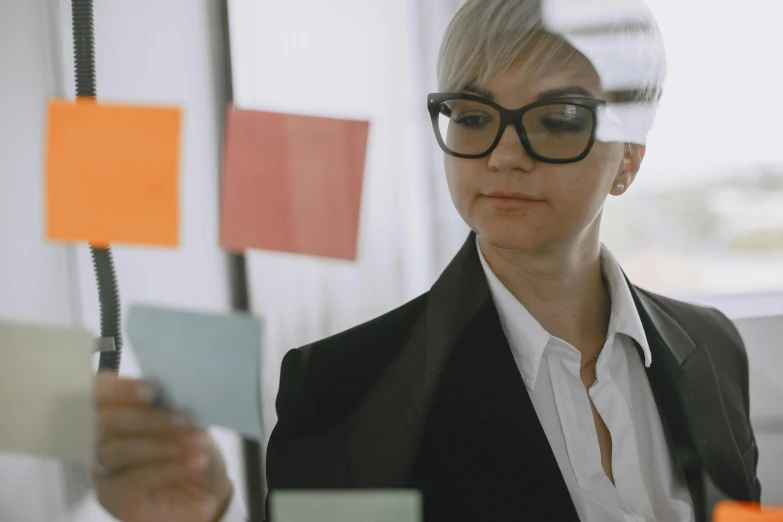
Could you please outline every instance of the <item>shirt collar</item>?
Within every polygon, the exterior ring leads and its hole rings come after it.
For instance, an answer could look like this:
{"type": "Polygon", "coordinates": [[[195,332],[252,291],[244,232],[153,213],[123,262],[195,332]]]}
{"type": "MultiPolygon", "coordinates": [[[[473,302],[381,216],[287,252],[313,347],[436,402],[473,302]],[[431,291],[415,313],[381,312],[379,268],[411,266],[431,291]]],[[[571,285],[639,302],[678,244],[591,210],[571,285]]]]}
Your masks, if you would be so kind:
{"type": "MultiPolygon", "coordinates": [[[[551,336],[503,284],[488,265],[479,245],[477,235],[476,245],[481,263],[505,334],[528,391],[533,391],[541,360],[551,336]]],[[[609,286],[612,305],[608,336],[619,333],[629,336],[639,344],[644,354],[645,366],[649,367],[651,363],[651,354],[641,320],[626,279],[619,264],[606,246],[602,245],[600,254],[602,270],[609,286]]]]}
{"type": "Polygon", "coordinates": [[[601,260],[602,270],[609,286],[612,303],[612,307],[610,319],[609,332],[624,334],[637,342],[641,348],[644,356],[644,363],[647,368],[651,365],[651,353],[640,315],[635,303],[626,278],[619,263],[606,246],[602,244],[601,251],[601,260]]]}

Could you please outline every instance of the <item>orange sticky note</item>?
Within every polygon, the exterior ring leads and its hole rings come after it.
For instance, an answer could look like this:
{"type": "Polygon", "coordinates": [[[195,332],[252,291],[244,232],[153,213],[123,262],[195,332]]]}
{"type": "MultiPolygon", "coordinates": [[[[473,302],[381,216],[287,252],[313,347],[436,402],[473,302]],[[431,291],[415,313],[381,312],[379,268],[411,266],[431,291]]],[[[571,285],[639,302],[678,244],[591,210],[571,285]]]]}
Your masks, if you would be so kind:
{"type": "Polygon", "coordinates": [[[181,110],[174,108],[166,108],[102,104],[81,100],[77,102],[57,100],[49,104],[46,173],[46,231],[48,239],[73,242],[90,242],[100,245],[116,242],[157,246],[176,246],[179,241],[179,188],[178,183],[181,110]]]}
{"type": "Polygon", "coordinates": [[[244,110],[230,107],[228,111],[224,163],[221,220],[221,245],[228,250],[262,249],[350,260],[356,260],[362,185],[369,128],[369,122],[244,110]]]}
{"type": "Polygon", "coordinates": [[[715,507],[713,515],[713,522],[783,522],[783,509],[770,508],[758,506],[759,504],[740,502],[722,501],[715,507]]]}

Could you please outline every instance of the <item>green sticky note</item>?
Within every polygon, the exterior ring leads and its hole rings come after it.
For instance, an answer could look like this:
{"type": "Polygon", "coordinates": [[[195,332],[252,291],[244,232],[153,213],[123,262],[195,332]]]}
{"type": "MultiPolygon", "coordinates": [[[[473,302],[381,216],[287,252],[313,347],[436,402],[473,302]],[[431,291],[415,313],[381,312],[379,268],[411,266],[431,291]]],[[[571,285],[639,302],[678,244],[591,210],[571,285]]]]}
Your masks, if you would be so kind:
{"type": "Polygon", "coordinates": [[[389,490],[311,491],[282,490],[270,492],[270,518],[275,522],[422,522],[422,504],[420,492],[415,490],[389,490]]]}
{"type": "Polygon", "coordinates": [[[260,402],[260,345],[261,341],[260,322],[249,314],[213,314],[147,306],[132,306],[128,318],[128,337],[141,369],[143,378],[153,381],[162,389],[162,406],[189,413],[196,426],[205,428],[214,425],[225,427],[255,440],[260,440],[262,436],[260,402]]]}

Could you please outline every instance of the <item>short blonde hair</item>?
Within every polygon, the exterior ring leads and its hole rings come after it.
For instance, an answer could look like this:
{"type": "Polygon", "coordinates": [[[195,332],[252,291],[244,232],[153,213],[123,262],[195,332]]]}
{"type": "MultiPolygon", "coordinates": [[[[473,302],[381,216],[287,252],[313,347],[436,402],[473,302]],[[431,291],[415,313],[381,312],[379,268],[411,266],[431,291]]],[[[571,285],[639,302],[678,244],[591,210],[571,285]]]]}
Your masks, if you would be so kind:
{"type": "MultiPolygon", "coordinates": [[[[524,56],[527,60],[517,79],[534,79],[557,68],[570,67],[584,68],[586,72],[594,69],[589,60],[562,37],[546,30],[543,19],[541,2],[547,0],[466,0],[451,21],[445,33],[439,53],[437,72],[438,89],[442,92],[458,92],[469,84],[484,85],[492,78],[506,71],[518,60],[524,56]]],[[[635,90],[619,93],[616,101],[645,103],[659,100],[661,93],[660,87],[647,86],[635,90]]]]}

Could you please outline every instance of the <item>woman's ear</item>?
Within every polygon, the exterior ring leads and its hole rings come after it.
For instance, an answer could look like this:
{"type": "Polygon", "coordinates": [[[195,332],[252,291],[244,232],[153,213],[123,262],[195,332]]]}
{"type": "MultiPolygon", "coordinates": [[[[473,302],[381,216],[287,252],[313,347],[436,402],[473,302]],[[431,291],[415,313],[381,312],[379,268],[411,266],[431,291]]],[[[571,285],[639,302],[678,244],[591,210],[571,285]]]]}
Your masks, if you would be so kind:
{"type": "Polygon", "coordinates": [[[630,186],[633,182],[639,170],[646,151],[646,146],[628,143],[624,145],[624,152],[622,161],[618,173],[613,182],[610,194],[618,196],[624,193],[630,186]]]}
{"type": "Polygon", "coordinates": [[[625,146],[624,158],[625,166],[624,170],[631,172],[634,176],[638,173],[646,151],[646,145],[642,145],[626,143],[625,146]]]}

